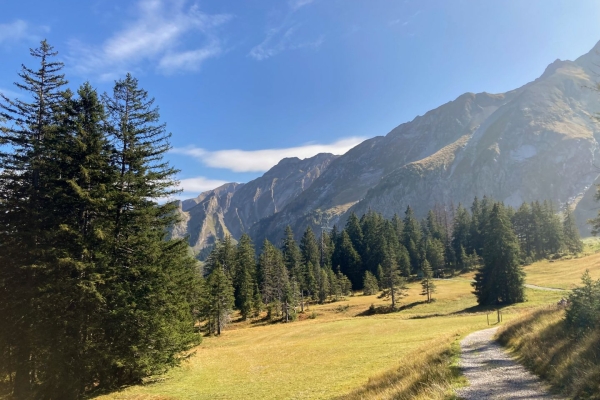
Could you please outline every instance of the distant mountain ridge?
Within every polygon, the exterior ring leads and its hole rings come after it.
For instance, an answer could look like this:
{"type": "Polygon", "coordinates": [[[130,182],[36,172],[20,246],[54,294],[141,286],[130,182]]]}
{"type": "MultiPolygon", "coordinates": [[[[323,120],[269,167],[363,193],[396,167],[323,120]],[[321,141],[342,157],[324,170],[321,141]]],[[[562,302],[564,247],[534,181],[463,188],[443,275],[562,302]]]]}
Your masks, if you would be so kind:
{"type": "MultiPolygon", "coordinates": [[[[576,206],[575,214],[583,234],[589,231],[584,221],[597,213],[593,200],[594,184],[600,175],[598,168],[600,126],[594,116],[600,109],[600,93],[596,92],[596,73],[600,73],[600,42],[588,53],[573,61],[557,60],[549,65],[539,78],[517,89],[501,94],[467,93],[394,129],[386,135],[368,139],[341,156],[328,158],[299,186],[298,175],[285,181],[287,190],[279,201],[256,200],[248,194],[256,192],[256,188],[245,189],[246,185],[238,185],[232,196],[237,198],[235,208],[244,211],[239,223],[230,210],[224,214],[223,234],[227,231],[235,238],[248,231],[258,244],[265,238],[277,243],[288,223],[298,236],[308,225],[316,229],[323,225],[343,224],[350,212],[361,214],[371,209],[390,217],[395,213],[402,214],[407,205],[411,205],[417,216],[422,216],[437,204],[470,204],[474,196],[487,195],[516,207],[523,201],[550,199],[561,206],[568,202],[576,206]]],[[[253,182],[262,188],[272,179],[267,176],[280,174],[278,166],[253,182]]],[[[213,195],[225,199],[227,191],[221,190],[220,194],[209,194],[186,212],[191,213],[213,195]]]]}
{"type": "Polygon", "coordinates": [[[184,200],[180,204],[180,210],[182,221],[171,230],[174,237],[182,237],[189,236],[189,243],[195,252],[199,252],[203,249],[211,246],[217,240],[229,235],[237,239],[252,226],[261,219],[277,213],[313,183],[338,155],[324,153],[302,160],[298,158],[285,158],[259,178],[244,184],[234,183],[228,183],[217,188],[203,193],[193,199],[184,200]]]}

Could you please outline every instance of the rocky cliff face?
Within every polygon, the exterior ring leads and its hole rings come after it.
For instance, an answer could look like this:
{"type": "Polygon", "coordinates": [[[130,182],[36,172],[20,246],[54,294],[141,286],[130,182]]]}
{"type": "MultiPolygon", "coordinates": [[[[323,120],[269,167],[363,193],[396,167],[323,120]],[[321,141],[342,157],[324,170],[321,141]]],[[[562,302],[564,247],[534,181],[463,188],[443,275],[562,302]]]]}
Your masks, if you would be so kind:
{"type": "MultiPolygon", "coordinates": [[[[600,93],[593,90],[600,67],[599,44],[591,52],[574,61],[554,61],[538,79],[520,88],[503,94],[467,93],[446,104],[394,129],[388,135],[367,140],[336,160],[311,186],[281,211],[255,225],[252,230],[253,237],[274,239],[279,237],[285,225],[290,224],[298,235],[308,224],[314,228],[335,223],[343,223],[352,210],[360,215],[370,208],[389,217],[396,213],[401,214],[409,204],[420,217],[436,204],[470,204],[474,196],[487,195],[515,206],[524,201],[549,199],[561,205],[568,201],[576,203],[596,188],[592,185],[600,173],[593,163],[598,164],[600,128],[593,115],[600,110],[600,93]]],[[[576,208],[577,217],[584,220],[594,214],[576,208]]]]}
{"type": "Polygon", "coordinates": [[[229,183],[213,190],[202,193],[196,198],[183,201],[180,206],[180,213],[183,221],[172,229],[173,237],[184,237],[189,234],[189,245],[198,253],[205,248],[209,247],[217,240],[229,235],[237,239],[259,220],[274,214],[283,209],[301,193],[309,187],[338,156],[330,154],[319,154],[313,157],[303,160],[296,158],[287,158],[282,160],[275,166],[261,177],[245,184],[229,183]]]}

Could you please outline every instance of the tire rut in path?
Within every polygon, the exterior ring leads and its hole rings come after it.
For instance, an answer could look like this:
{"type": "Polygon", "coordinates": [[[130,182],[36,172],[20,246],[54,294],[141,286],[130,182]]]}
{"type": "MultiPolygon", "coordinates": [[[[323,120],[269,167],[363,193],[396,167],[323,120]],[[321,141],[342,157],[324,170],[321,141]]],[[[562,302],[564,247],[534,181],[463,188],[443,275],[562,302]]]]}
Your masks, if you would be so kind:
{"type": "Polygon", "coordinates": [[[468,400],[483,399],[561,399],[550,393],[541,380],[511,358],[493,338],[498,327],[475,332],[465,337],[461,342],[460,368],[471,386],[459,389],[455,392],[460,398],[468,400]]]}

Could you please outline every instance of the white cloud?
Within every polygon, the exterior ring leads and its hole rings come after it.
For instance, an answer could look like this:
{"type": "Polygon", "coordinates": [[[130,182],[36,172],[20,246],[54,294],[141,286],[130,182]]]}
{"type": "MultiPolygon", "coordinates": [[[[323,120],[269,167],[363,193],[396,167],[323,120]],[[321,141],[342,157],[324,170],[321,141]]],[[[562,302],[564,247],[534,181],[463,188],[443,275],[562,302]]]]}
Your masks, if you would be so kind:
{"type": "Polygon", "coordinates": [[[205,191],[214,189],[226,183],[226,181],[211,179],[205,177],[199,176],[199,177],[180,179],[178,187],[183,189],[184,193],[200,193],[205,191]]]}
{"type": "Polygon", "coordinates": [[[324,153],[343,154],[358,144],[365,140],[365,138],[359,137],[351,137],[342,139],[330,144],[309,144],[301,146],[288,148],[255,150],[251,151],[236,149],[214,151],[210,151],[192,146],[183,148],[173,148],[171,152],[195,157],[207,166],[215,168],[222,168],[237,172],[262,172],[266,171],[278,163],[281,159],[289,157],[308,158],[320,153],[324,153]]]}
{"type": "Polygon", "coordinates": [[[230,20],[233,16],[226,14],[209,15],[200,11],[196,4],[187,8],[185,0],[142,0],[137,3],[135,19],[126,24],[126,27],[109,38],[101,45],[96,47],[83,44],[77,41],[70,41],[70,58],[77,71],[83,74],[96,73],[102,78],[111,79],[127,70],[138,68],[145,63],[152,62],[162,73],[171,73],[181,70],[197,70],[204,61],[222,53],[221,43],[216,34],[215,29],[230,20]],[[207,44],[196,48],[186,48],[184,38],[195,33],[194,41],[202,40],[207,44]]]}
{"type": "Polygon", "coordinates": [[[49,28],[45,26],[35,27],[31,27],[26,21],[19,19],[12,22],[0,24],[0,44],[5,43],[13,43],[22,40],[26,40],[33,41],[40,39],[39,33],[44,33],[49,31],[49,28]]]}

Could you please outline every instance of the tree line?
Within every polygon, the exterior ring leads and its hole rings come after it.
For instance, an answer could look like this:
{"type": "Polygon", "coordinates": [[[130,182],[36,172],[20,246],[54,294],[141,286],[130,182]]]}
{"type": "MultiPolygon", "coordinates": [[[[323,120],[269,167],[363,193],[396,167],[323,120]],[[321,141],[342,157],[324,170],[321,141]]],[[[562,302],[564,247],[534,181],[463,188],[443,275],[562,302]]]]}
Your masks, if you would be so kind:
{"type": "Polygon", "coordinates": [[[17,399],[77,399],[88,393],[140,382],[143,377],[162,372],[179,362],[187,351],[202,338],[195,327],[202,284],[197,263],[184,240],[167,240],[166,231],[176,220],[176,205],[165,201],[175,193],[174,169],[162,158],[170,148],[168,135],[153,100],[130,74],[115,82],[112,92],[100,95],[86,82],[75,93],[69,89],[56,53],[46,40],[30,52],[38,64],[34,67],[22,66],[16,86],[22,90],[24,101],[0,95],[0,378],[17,399]]]}
{"type": "Polygon", "coordinates": [[[359,217],[352,212],[343,228],[323,229],[319,238],[308,226],[298,244],[291,228],[287,226],[279,246],[264,240],[257,259],[251,238],[245,233],[236,246],[230,236],[216,243],[205,264],[207,282],[213,291],[205,299],[202,315],[211,333],[219,333],[234,308],[239,310],[243,319],[258,315],[266,307],[268,319],[281,318],[286,321],[293,320],[297,309],[303,312],[307,301],[322,303],[361,290],[366,294],[380,293],[391,300],[392,310],[404,293],[407,280],[420,279],[426,301],[431,301],[436,289],[433,278],[465,271],[477,270],[473,287],[480,304],[512,303],[524,300],[522,265],[564,251],[576,253],[582,251],[582,243],[569,205],[559,216],[548,201],[523,203],[517,210],[484,196],[481,200],[476,197],[468,210],[460,204],[455,208],[434,207],[423,220],[418,220],[409,205],[402,218],[395,214],[390,220],[371,210],[359,217]],[[218,297],[217,282],[224,288],[225,297],[218,297]]]}

